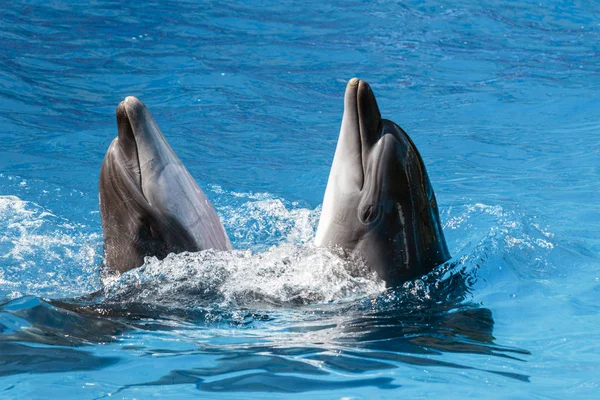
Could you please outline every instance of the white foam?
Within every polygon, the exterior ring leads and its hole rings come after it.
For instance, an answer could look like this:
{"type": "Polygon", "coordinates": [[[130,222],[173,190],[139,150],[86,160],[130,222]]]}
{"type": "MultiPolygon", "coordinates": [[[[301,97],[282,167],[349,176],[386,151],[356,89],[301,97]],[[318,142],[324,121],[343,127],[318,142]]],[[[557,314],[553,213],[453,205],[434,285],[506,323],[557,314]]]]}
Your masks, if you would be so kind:
{"type": "Polygon", "coordinates": [[[310,243],[314,237],[315,227],[318,220],[319,210],[311,210],[303,208],[288,208],[281,199],[261,198],[256,200],[246,202],[237,207],[228,206],[219,210],[223,216],[223,221],[228,233],[239,248],[250,248],[256,250],[265,250],[271,246],[283,242],[301,244],[310,243]]]}
{"type": "Polygon", "coordinates": [[[144,266],[126,273],[117,280],[105,281],[105,292],[108,299],[126,297],[127,301],[159,304],[163,306],[170,304],[181,306],[185,304],[203,306],[208,303],[223,306],[246,306],[257,303],[282,304],[301,304],[345,301],[381,293],[386,285],[358,261],[343,259],[330,250],[309,245],[297,245],[286,243],[255,254],[250,251],[221,252],[210,250],[194,253],[171,254],[163,260],[148,257],[144,266]]]}
{"type": "Polygon", "coordinates": [[[32,202],[25,201],[15,196],[0,196],[0,230],[4,233],[0,237],[0,283],[5,288],[9,287],[30,294],[52,295],[56,293],[79,293],[83,290],[92,290],[97,283],[96,275],[92,273],[99,264],[99,247],[102,238],[96,233],[83,233],[84,226],[72,223],[58,217],[51,212],[32,202]]]}

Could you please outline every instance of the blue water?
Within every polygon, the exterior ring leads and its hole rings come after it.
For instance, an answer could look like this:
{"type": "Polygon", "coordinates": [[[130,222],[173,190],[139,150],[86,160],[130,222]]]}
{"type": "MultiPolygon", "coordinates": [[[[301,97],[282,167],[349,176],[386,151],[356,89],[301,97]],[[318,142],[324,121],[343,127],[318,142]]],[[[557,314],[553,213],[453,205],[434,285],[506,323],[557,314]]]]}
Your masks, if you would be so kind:
{"type": "Polygon", "coordinates": [[[0,399],[47,398],[279,398],[597,398],[600,385],[600,89],[600,4],[590,1],[497,1],[249,2],[151,1],[147,2],[30,0],[5,3],[0,18],[0,361],[0,399]],[[421,280],[385,292],[379,282],[350,274],[343,259],[311,245],[340,126],[345,83],[355,75],[371,84],[384,117],[402,125],[420,149],[437,196],[452,261],[421,280]],[[148,260],[145,266],[110,281],[101,281],[102,238],[97,199],[97,180],[103,156],[116,131],[115,106],[128,94],[144,100],[173,148],[217,208],[236,250],[232,253],[201,252],[148,260]]]}

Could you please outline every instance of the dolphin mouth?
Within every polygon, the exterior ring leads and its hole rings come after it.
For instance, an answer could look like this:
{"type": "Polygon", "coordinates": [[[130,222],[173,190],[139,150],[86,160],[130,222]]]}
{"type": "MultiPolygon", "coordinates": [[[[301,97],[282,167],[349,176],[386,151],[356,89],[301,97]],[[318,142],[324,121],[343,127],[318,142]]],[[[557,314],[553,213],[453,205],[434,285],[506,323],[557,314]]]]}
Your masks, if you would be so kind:
{"type": "Polygon", "coordinates": [[[362,147],[363,156],[370,150],[380,137],[381,129],[381,115],[374,95],[368,83],[359,80],[357,87],[356,97],[357,99],[357,111],[359,127],[359,131],[362,147]]]}
{"type": "Polygon", "coordinates": [[[138,146],[134,129],[135,122],[132,125],[132,117],[140,114],[132,111],[137,107],[144,107],[142,103],[136,97],[130,96],[118,104],[116,113],[118,132],[118,139],[120,150],[126,153],[125,157],[127,170],[133,177],[137,183],[140,190],[143,195],[142,186],[142,180],[141,165],[138,146]]]}
{"type": "Polygon", "coordinates": [[[116,114],[118,127],[118,138],[119,146],[124,153],[127,167],[137,183],[142,194],[150,201],[147,185],[160,174],[163,168],[170,163],[179,161],[164,138],[152,116],[144,104],[134,96],[128,96],[118,105],[116,114]]]}
{"type": "Polygon", "coordinates": [[[364,186],[366,173],[366,162],[369,152],[378,140],[381,135],[382,118],[374,94],[368,83],[357,78],[352,78],[347,85],[345,96],[345,112],[349,114],[349,122],[355,125],[352,130],[356,135],[356,142],[355,149],[358,153],[362,172],[362,177],[360,187],[361,192],[364,186]]]}

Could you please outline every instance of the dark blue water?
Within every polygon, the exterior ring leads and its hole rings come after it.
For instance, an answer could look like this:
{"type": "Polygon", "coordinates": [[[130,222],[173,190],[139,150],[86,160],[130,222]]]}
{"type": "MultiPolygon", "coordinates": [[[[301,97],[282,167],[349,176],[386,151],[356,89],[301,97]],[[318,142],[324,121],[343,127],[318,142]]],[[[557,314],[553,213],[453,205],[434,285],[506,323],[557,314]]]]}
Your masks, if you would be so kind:
{"type": "Polygon", "coordinates": [[[8,2],[0,15],[0,354],[0,398],[261,398],[265,396],[315,398],[596,398],[599,392],[600,338],[600,6],[596,2],[409,1],[405,2],[199,2],[31,1],[8,2]],[[346,261],[312,243],[341,119],[345,83],[354,75],[371,83],[384,117],[401,124],[421,151],[437,196],[452,261],[421,280],[385,292],[380,282],[350,274],[346,261]],[[237,251],[230,253],[202,252],[152,260],[118,279],[101,282],[102,239],[97,200],[97,181],[102,158],[116,132],[115,107],[127,94],[139,97],[149,108],[169,142],[216,207],[237,251]]]}

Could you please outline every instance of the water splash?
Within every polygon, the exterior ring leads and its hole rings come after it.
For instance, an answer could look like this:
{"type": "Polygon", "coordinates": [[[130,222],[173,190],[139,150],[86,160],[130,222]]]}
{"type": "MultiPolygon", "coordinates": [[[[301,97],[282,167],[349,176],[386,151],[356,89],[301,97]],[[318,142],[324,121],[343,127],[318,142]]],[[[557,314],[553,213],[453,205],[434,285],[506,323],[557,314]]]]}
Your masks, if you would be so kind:
{"type": "Polygon", "coordinates": [[[54,296],[85,293],[98,287],[98,280],[94,272],[99,264],[101,237],[98,233],[89,233],[87,226],[71,222],[32,202],[22,200],[15,196],[0,196],[0,230],[4,233],[0,238],[0,297],[5,296],[12,298],[19,297],[21,293],[54,296]]]}
{"type": "MultiPolygon", "coordinates": [[[[528,263],[534,273],[541,273],[553,267],[550,254],[557,246],[552,233],[542,228],[539,221],[512,210],[477,203],[442,210],[445,232],[454,257],[449,263],[418,280],[407,283],[392,294],[383,294],[385,285],[359,261],[342,258],[334,251],[314,247],[312,243],[320,209],[309,209],[265,193],[248,193],[228,192],[213,184],[209,190],[219,195],[215,205],[236,247],[242,249],[231,252],[208,251],[170,255],[165,259],[147,258],[145,265],[122,276],[109,278],[103,282],[106,299],[148,304],[158,304],[181,308],[203,307],[210,304],[225,308],[350,302],[364,298],[377,299],[375,303],[386,303],[386,297],[398,302],[398,297],[425,300],[430,299],[432,290],[447,297],[457,296],[453,283],[458,277],[463,281],[458,298],[467,294],[481,273],[488,275],[490,266],[495,269],[499,259],[505,260],[500,267],[528,263]]],[[[75,224],[32,202],[22,200],[15,196],[1,196],[0,201],[0,227],[5,233],[0,240],[0,288],[4,297],[15,298],[28,294],[62,298],[90,293],[102,287],[99,277],[101,254],[101,236],[82,224],[75,224]]]]}
{"type": "Polygon", "coordinates": [[[254,193],[228,192],[215,185],[209,185],[209,190],[227,199],[227,204],[221,204],[218,198],[215,205],[222,218],[225,227],[235,247],[239,249],[251,249],[255,251],[267,251],[270,247],[283,243],[291,243],[299,245],[310,243],[313,241],[321,210],[320,206],[315,209],[304,208],[297,202],[290,202],[267,193],[254,193]]]}
{"type": "Polygon", "coordinates": [[[194,253],[171,254],[163,260],[152,257],[147,258],[144,266],[126,273],[116,279],[111,277],[105,281],[104,293],[108,301],[116,299],[153,304],[195,307],[217,304],[225,308],[247,307],[253,305],[313,304],[353,300],[380,293],[385,289],[385,284],[360,261],[343,259],[330,250],[307,245],[282,244],[260,253],[244,251],[221,252],[210,250],[194,253]]]}
{"type": "Polygon", "coordinates": [[[553,260],[557,257],[551,253],[564,250],[564,243],[557,242],[554,234],[544,227],[542,222],[535,216],[528,216],[515,210],[507,209],[497,205],[488,205],[477,203],[444,210],[441,217],[446,220],[444,230],[449,243],[454,245],[453,258],[473,273],[481,269],[486,276],[490,271],[489,267],[502,269],[502,267],[515,268],[515,272],[531,277],[538,277],[556,270],[553,260]]]}

